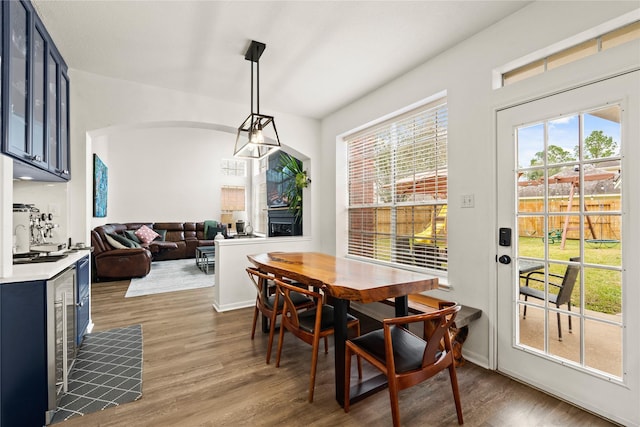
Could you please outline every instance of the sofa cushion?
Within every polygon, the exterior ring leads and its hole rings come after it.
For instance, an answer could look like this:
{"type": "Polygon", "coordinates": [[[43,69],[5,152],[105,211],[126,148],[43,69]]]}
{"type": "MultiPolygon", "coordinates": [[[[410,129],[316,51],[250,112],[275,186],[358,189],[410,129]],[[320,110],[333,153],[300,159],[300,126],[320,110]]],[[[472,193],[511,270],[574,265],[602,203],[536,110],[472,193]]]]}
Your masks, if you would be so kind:
{"type": "Polygon", "coordinates": [[[138,247],[142,247],[139,243],[135,242],[120,234],[112,233],[108,235],[123,245],[128,248],[138,247]]]}
{"type": "Polygon", "coordinates": [[[218,222],[214,220],[205,220],[204,223],[204,234],[206,239],[207,237],[205,236],[209,235],[208,233],[210,228],[214,228],[218,226],[218,222]]]}
{"type": "Polygon", "coordinates": [[[130,248],[126,246],[113,237],[112,238],[113,234],[105,234],[105,237],[107,241],[113,248],[118,249],[127,249],[130,248]]]}
{"type": "Polygon", "coordinates": [[[166,239],[167,230],[159,229],[153,229],[157,234],[158,232],[158,237],[155,238],[154,241],[165,241],[166,239]]]}
{"type": "Polygon", "coordinates": [[[207,233],[205,237],[208,240],[213,240],[219,231],[221,233],[225,236],[226,239],[226,229],[221,227],[209,227],[207,233]]]}
{"type": "Polygon", "coordinates": [[[142,243],[139,239],[135,234],[135,230],[124,230],[124,233],[127,238],[139,244],[142,243]]]}
{"type": "Polygon", "coordinates": [[[135,235],[139,238],[141,242],[147,244],[154,240],[155,238],[159,236],[159,234],[145,225],[142,225],[137,231],[136,229],[135,235]]]}

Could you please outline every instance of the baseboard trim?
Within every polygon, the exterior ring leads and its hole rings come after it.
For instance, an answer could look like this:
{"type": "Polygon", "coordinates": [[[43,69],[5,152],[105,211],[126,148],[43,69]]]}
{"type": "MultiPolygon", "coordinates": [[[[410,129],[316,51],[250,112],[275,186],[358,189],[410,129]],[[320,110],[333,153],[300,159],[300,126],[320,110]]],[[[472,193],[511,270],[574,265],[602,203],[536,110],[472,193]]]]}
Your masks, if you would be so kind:
{"type": "Polygon", "coordinates": [[[255,305],[255,300],[240,302],[232,304],[220,305],[216,302],[212,304],[214,309],[218,312],[223,312],[252,307],[255,305]]]}

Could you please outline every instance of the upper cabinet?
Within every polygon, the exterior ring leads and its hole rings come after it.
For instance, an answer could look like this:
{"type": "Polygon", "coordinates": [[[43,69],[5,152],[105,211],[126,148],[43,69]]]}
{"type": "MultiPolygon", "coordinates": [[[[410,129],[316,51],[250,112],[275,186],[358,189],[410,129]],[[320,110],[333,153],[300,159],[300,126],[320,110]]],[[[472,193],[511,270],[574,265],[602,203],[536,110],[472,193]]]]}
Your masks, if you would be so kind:
{"type": "Polygon", "coordinates": [[[69,82],[65,63],[29,1],[14,0],[2,3],[2,137],[2,152],[17,160],[14,164],[14,177],[26,174],[40,181],[65,181],[70,179],[69,160],[69,82]]]}

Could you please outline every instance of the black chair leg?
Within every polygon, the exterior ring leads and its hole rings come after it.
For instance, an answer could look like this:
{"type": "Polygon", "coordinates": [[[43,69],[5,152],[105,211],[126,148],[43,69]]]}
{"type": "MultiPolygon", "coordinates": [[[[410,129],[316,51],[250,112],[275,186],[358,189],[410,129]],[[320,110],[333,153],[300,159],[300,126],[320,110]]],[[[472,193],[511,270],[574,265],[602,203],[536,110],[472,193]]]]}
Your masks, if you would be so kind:
{"type": "MultiPolygon", "coordinates": [[[[572,317],[570,314],[569,317],[568,321],[569,327],[569,332],[572,333],[572,317]]],[[[569,301],[568,306],[568,311],[571,311],[571,306],[569,301]]]]}
{"type": "MultiPolygon", "coordinates": [[[[526,318],[527,305],[524,305],[523,314],[523,319],[527,319],[526,318]]],[[[527,297],[529,296],[525,295],[524,301],[526,302],[527,301],[527,297]]]]}
{"type": "Polygon", "coordinates": [[[559,341],[562,341],[561,326],[561,324],[560,313],[557,313],[557,319],[558,331],[559,341]]]}

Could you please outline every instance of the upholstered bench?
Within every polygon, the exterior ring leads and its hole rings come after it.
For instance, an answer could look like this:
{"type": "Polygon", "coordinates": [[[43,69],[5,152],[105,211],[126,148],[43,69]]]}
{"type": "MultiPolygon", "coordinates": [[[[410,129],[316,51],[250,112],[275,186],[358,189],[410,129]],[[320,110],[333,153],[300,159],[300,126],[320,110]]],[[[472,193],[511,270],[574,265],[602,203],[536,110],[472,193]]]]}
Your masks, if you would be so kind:
{"type": "MultiPolygon", "coordinates": [[[[465,361],[462,355],[462,346],[466,340],[469,332],[469,324],[475,320],[480,318],[483,310],[463,305],[456,318],[454,324],[450,331],[452,338],[452,343],[455,362],[456,366],[462,366],[465,361]]],[[[412,294],[408,296],[408,307],[410,313],[428,313],[438,310],[439,303],[446,301],[421,294],[412,294]]],[[[384,304],[395,305],[394,299],[384,300],[384,304]]]]}

